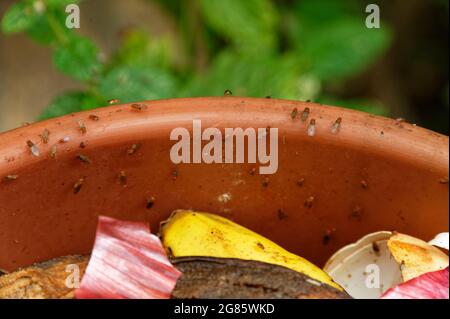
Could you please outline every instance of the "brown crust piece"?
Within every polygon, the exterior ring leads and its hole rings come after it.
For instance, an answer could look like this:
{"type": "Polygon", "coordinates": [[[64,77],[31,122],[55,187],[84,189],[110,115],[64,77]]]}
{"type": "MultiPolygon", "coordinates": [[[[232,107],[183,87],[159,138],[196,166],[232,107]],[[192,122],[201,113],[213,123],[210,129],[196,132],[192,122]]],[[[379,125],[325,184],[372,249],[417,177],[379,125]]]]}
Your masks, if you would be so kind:
{"type": "Polygon", "coordinates": [[[88,260],[88,256],[65,256],[30,266],[11,273],[0,276],[0,299],[53,299],[74,298],[74,289],[66,286],[66,280],[70,273],[65,270],[67,266],[73,264],[78,265],[80,272],[80,279],[84,273],[88,260]]]}
{"type": "Polygon", "coordinates": [[[175,258],[171,260],[175,267],[183,273],[178,282],[172,294],[172,298],[183,299],[235,298],[242,299],[350,299],[349,295],[323,283],[317,281],[303,274],[284,267],[256,261],[225,258],[195,257],[185,257],[181,258],[175,258]]]}
{"type": "MultiPolygon", "coordinates": [[[[296,299],[349,299],[349,295],[330,286],[319,282],[305,275],[284,267],[255,261],[223,258],[199,257],[184,257],[171,259],[175,267],[183,272],[172,294],[172,298],[195,299],[221,298],[258,299],[266,298],[273,299],[277,298],[296,299]]],[[[74,289],[66,286],[66,279],[69,274],[65,271],[68,264],[77,264],[80,269],[80,280],[83,275],[88,262],[88,256],[65,256],[24,268],[17,271],[0,276],[0,298],[29,299],[51,299],[74,298],[74,289]]]]}

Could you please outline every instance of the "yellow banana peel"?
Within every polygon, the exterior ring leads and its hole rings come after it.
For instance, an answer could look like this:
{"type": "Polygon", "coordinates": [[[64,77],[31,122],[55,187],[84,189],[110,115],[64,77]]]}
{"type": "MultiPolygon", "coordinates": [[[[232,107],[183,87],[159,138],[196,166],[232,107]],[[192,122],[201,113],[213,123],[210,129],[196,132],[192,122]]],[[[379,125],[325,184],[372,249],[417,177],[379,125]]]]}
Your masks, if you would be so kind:
{"type": "Polygon", "coordinates": [[[178,210],[173,212],[169,219],[161,224],[161,237],[163,245],[170,255],[174,257],[199,256],[204,256],[224,258],[234,258],[259,261],[282,266],[302,273],[316,280],[343,291],[341,287],[333,281],[329,275],[321,269],[303,258],[291,253],[264,237],[227,219],[214,214],[184,210],[178,210]]]}

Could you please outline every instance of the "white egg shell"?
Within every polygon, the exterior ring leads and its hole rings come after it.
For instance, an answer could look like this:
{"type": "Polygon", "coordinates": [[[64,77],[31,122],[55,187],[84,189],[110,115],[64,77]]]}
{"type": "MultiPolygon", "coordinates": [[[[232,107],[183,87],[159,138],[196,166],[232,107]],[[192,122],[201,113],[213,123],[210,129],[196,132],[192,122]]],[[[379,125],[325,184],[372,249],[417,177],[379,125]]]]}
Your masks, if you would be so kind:
{"type": "Polygon", "coordinates": [[[445,233],[440,233],[435,236],[430,242],[429,240],[429,244],[432,245],[448,250],[449,250],[449,233],[447,232],[443,232],[445,233]]]}
{"type": "Polygon", "coordinates": [[[356,242],[346,246],[339,250],[329,259],[324,268],[325,271],[354,298],[359,299],[377,299],[389,288],[403,282],[402,276],[399,264],[395,261],[387,247],[387,242],[393,233],[389,231],[379,231],[365,236],[356,242]]]}

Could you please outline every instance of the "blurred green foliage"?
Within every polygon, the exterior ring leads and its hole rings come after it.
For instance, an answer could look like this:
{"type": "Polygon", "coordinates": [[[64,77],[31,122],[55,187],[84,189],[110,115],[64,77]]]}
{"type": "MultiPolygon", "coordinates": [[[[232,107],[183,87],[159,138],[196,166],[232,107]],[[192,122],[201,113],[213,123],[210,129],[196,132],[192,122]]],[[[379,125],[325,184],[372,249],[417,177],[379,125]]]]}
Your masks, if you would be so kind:
{"type": "Polygon", "coordinates": [[[358,75],[369,67],[389,46],[391,37],[389,28],[385,25],[379,29],[369,29],[365,27],[364,7],[355,1],[326,0],[306,0],[289,2],[264,0],[200,0],[194,1],[172,0],[154,0],[176,18],[182,40],[176,47],[181,49],[176,52],[174,43],[168,38],[156,38],[136,28],[125,33],[120,47],[103,59],[99,49],[92,40],[81,36],[65,26],[65,6],[70,3],[80,3],[73,0],[22,0],[11,6],[2,18],[2,29],[5,34],[24,32],[36,42],[51,47],[53,54],[53,63],[59,71],[84,84],[84,90],[77,92],[69,92],[55,98],[42,115],[41,119],[105,105],[109,99],[119,99],[124,102],[175,97],[204,96],[222,95],[225,89],[231,90],[234,95],[259,97],[270,96],[278,98],[311,100],[354,108],[383,115],[385,108],[372,101],[360,100],[342,101],[329,96],[324,87],[358,75]],[[200,66],[197,60],[201,54],[207,61],[200,66]]]}

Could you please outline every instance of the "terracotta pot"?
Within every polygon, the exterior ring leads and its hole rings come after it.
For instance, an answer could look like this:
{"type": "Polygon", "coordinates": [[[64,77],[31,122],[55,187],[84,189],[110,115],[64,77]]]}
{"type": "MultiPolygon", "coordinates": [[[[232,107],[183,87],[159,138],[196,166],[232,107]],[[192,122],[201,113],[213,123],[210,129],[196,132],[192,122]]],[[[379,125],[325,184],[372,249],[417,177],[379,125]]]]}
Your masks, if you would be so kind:
{"type": "Polygon", "coordinates": [[[397,230],[427,240],[439,232],[448,231],[448,137],[408,124],[351,110],[309,103],[270,99],[224,97],[163,100],[144,102],[148,109],[139,111],[128,105],[118,105],[60,117],[0,134],[0,176],[19,175],[16,180],[3,179],[0,184],[0,267],[8,270],[61,255],[89,252],[92,246],[98,215],[107,215],[126,220],[147,220],[156,233],[160,221],[164,219],[175,209],[188,208],[222,214],[268,237],[288,249],[303,256],[320,265],[337,249],[370,232],[381,230],[397,230]],[[252,174],[252,169],[260,166],[253,164],[172,164],[169,154],[173,142],[168,137],[174,127],[192,128],[192,119],[201,119],[203,127],[279,128],[279,167],[275,175],[252,174]],[[299,115],[294,121],[291,114],[294,107],[301,113],[306,106],[311,109],[308,121],[302,122],[299,115]],[[312,117],[316,122],[315,136],[307,136],[307,126],[312,117]],[[36,144],[41,156],[33,156],[27,144],[28,139],[36,144]],[[335,135],[330,130],[338,116],[342,118],[341,127],[335,135]],[[44,144],[40,136],[46,128],[50,132],[48,144],[44,144]],[[81,177],[84,181],[78,193],[74,193],[74,186],[81,177]],[[134,143],[141,147],[131,156],[127,152],[134,143]],[[76,157],[80,154],[87,156],[92,163],[84,163],[76,157]],[[118,177],[122,170],[126,175],[126,187],[118,177]],[[154,206],[147,208],[148,197],[155,197],[154,206]],[[79,126],[80,119],[88,129],[84,134],[79,126]],[[56,159],[50,156],[54,144],[57,148],[56,159]],[[68,135],[70,141],[63,143],[57,142],[68,135]],[[89,117],[93,114],[99,117],[98,122],[89,117]],[[220,194],[229,194],[226,202],[220,194]]]}

